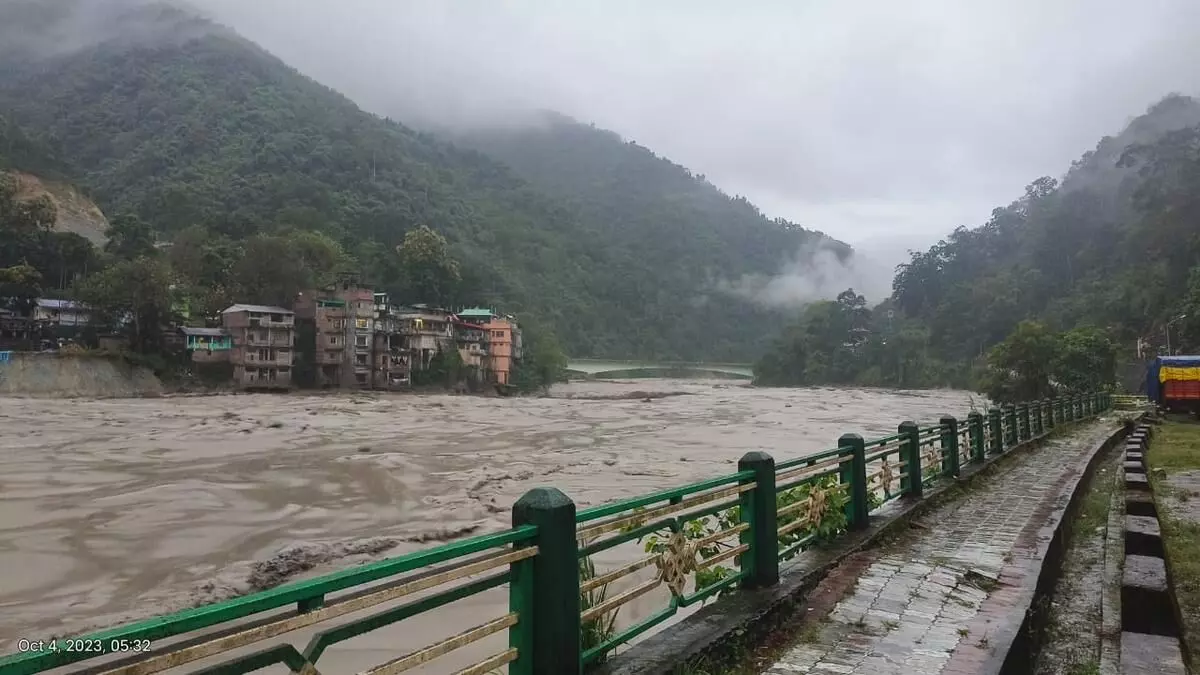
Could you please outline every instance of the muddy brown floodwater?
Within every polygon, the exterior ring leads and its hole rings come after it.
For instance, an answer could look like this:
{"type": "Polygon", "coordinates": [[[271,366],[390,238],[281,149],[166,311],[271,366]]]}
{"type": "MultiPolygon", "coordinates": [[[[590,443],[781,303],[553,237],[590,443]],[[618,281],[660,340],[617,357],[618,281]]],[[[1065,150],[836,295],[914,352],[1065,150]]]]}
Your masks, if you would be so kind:
{"type": "MultiPolygon", "coordinates": [[[[14,651],[18,639],[70,634],[171,611],[452,539],[506,528],[512,502],[533,486],[554,485],[585,507],[732,472],[739,455],[761,449],[781,460],[832,447],[840,434],[854,431],[869,437],[891,434],[905,418],[930,423],[943,413],[966,414],[971,396],[958,391],[902,392],[859,389],[759,389],[728,381],[636,380],[571,383],[542,398],[483,398],[443,395],[253,395],[94,400],[0,399],[0,652],[14,651]],[[651,399],[637,392],[681,394],[651,399]]],[[[437,619],[406,620],[404,631],[381,630],[337,646],[320,662],[338,661],[336,671],[362,669],[504,613],[506,595],[501,588],[441,609],[437,619]]],[[[440,672],[471,662],[465,657],[417,672],[440,672]]],[[[288,640],[303,646],[307,635],[288,640]]]]}

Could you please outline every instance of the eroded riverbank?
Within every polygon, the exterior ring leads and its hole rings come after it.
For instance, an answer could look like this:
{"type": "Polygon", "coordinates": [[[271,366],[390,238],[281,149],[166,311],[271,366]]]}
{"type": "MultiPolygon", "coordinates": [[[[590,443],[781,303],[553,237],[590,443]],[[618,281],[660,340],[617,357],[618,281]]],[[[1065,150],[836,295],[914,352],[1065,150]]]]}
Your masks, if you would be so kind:
{"type": "Polygon", "coordinates": [[[752,389],[722,381],[641,380],[566,384],[548,398],[504,399],[446,396],[288,396],[254,395],[127,400],[73,400],[0,399],[5,446],[0,462],[0,650],[10,651],[16,638],[70,633],[210,601],[283,581],[298,572],[315,574],[377,555],[393,555],[441,540],[506,527],[512,502],[532,486],[554,484],[584,507],[725,473],[745,451],[763,449],[782,459],[828,448],[842,432],[888,435],[902,419],[934,420],[943,413],[965,414],[971,402],[965,392],[752,389]],[[638,390],[649,396],[614,398],[638,390]],[[654,398],[665,391],[689,394],[654,398]]]}

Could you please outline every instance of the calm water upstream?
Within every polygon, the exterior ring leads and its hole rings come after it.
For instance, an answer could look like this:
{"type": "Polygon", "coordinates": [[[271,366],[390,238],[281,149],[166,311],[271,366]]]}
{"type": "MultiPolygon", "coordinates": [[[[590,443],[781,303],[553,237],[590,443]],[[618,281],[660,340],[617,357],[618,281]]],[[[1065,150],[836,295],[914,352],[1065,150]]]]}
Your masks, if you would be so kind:
{"type": "MultiPolygon", "coordinates": [[[[0,652],[13,651],[18,638],[74,633],[227,597],[252,589],[507,526],[511,503],[531,487],[553,484],[583,507],[732,472],[738,457],[750,450],[765,450],[781,460],[832,447],[840,434],[853,431],[872,437],[890,434],[904,418],[930,423],[943,413],[966,414],[971,396],[959,391],[915,392],[833,389],[756,389],[725,381],[640,380],[575,383],[555,388],[552,397],[519,399],[400,395],[251,395],[124,400],[0,399],[0,652]],[[639,391],[684,393],[646,401],[639,391]]],[[[502,589],[447,607],[434,617],[362,636],[336,647],[321,662],[337,666],[324,672],[356,671],[503,614],[507,595],[502,589]]],[[[602,565],[631,559],[641,551],[633,545],[613,550],[602,565]]],[[[415,672],[444,672],[472,661],[469,654],[415,672]]],[[[654,608],[661,599],[646,598],[623,622],[654,608]]],[[[473,655],[500,651],[493,641],[473,655]]],[[[308,632],[288,640],[303,647],[308,632]]]]}

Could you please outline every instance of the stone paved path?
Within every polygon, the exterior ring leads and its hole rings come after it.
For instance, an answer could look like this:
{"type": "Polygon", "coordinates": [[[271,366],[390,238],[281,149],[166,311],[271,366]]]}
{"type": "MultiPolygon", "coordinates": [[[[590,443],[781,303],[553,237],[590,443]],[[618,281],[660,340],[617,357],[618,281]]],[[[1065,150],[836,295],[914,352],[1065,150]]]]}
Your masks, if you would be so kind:
{"type": "Polygon", "coordinates": [[[839,579],[837,570],[827,580],[832,586],[851,586],[826,616],[820,619],[808,617],[809,626],[796,625],[799,640],[763,675],[964,675],[977,672],[995,649],[988,639],[1004,626],[1019,620],[1030,602],[1027,594],[1022,607],[1018,597],[1035,583],[1039,532],[1055,508],[1066,504],[1066,487],[1090,452],[1112,432],[1116,423],[1096,421],[1025,455],[1013,458],[961,498],[925,514],[911,536],[855,559],[843,573],[857,578],[839,579]]]}

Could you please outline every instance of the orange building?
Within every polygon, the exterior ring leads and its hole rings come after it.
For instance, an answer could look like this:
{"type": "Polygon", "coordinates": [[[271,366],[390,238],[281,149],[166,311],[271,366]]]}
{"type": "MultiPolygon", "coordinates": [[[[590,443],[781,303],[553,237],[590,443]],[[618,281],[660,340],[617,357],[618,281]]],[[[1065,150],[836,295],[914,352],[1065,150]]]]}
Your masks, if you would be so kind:
{"type": "Polygon", "coordinates": [[[521,357],[521,339],[519,327],[511,317],[501,317],[489,309],[465,309],[457,314],[459,318],[479,325],[484,331],[484,335],[487,342],[488,366],[497,384],[508,384],[514,360],[521,357]]]}

